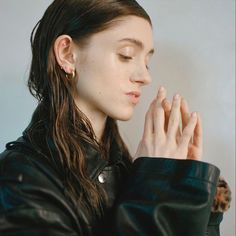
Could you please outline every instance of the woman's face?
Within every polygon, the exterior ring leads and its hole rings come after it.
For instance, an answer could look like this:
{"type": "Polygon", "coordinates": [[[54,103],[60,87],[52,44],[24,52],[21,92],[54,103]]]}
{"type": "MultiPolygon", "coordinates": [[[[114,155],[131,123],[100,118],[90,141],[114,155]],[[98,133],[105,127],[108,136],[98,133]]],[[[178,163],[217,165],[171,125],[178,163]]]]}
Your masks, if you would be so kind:
{"type": "Polygon", "coordinates": [[[109,116],[116,120],[127,120],[131,118],[135,105],[139,102],[142,86],[150,83],[151,79],[147,68],[153,49],[153,38],[152,29],[148,21],[142,18],[134,16],[130,16],[120,18],[120,22],[109,29],[93,35],[90,40],[89,46],[81,50],[78,45],[76,52],[77,57],[76,66],[76,71],[78,78],[76,103],[80,110],[89,116],[95,117],[98,115],[109,116]]]}

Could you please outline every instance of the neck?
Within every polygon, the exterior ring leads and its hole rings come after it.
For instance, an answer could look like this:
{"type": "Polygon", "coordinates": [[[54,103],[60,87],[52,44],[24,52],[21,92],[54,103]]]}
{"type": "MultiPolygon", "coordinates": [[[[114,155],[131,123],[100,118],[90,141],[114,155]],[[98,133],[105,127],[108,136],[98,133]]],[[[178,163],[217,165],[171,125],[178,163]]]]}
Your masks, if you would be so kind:
{"type": "Polygon", "coordinates": [[[106,122],[106,117],[102,116],[100,116],[92,114],[86,114],[85,112],[85,114],[88,118],[90,121],[96,137],[97,141],[100,142],[105,128],[106,122]]]}
{"type": "Polygon", "coordinates": [[[96,137],[97,141],[100,142],[105,128],[106,123],[107,115],[106,115],[100,111],[97,110],[90,107],[86,104],[84,104],[80,101],[75,103],[77,104],[77,105],[80,110],[84,113],[91,123],[92,127],[96,137]]]}

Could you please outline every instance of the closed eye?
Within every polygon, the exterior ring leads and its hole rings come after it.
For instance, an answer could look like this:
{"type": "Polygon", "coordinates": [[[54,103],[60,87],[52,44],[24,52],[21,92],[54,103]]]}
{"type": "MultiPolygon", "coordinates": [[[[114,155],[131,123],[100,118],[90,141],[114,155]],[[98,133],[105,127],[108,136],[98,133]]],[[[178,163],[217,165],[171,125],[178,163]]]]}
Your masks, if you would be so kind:
{"type": "MultiPolygon", "coordinates": [[[[133,59],[133,57],[126,56],[121,54],[119,54],[120,58],[125,61],[128,61],[133,59]]],[[[149,68],[146,64],[146,69],[149,70],[149,68]]]]}
{"type": "Polygon", "coordinates": [[[121,59],[125,60],[129,60],[133,59],[133,57],[125,56],[121,54],[118,55],[122,58],[121,59]]]}

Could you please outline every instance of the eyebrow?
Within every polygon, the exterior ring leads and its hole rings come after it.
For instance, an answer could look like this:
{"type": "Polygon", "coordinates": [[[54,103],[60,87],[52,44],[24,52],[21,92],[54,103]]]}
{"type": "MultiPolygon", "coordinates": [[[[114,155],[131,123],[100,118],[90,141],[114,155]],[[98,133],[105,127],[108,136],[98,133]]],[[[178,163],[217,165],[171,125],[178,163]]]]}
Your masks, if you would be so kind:
{"type": "MultiPolygon", "coordinates": [[[[132,38],[125,38],[118,41],[120,42],[127,41],[134,44],[141,49],[144,49],[144,44],[139,40],[132,38]]],[[[155,50],[154,49],[153,47],[152,49],[147,53],[153,55],[155,50]]]]}

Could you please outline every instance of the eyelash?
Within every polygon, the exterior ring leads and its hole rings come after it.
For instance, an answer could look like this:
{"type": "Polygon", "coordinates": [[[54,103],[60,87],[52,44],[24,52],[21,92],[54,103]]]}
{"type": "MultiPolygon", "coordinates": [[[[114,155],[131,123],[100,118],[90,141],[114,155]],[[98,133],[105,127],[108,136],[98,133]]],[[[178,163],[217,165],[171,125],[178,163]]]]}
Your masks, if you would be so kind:
{"type": "Polygon", "coordinates": [[[130,57],[119,54],[119,55],[121,58],[121,59],[126,61],[131,60],[134,58],[130,57]]]}
{"type": "MultiPolygon", "coordinates": [[[[134,58],[130,57],[119,54],[119,55],[121,58],[121,59],[126,61],[131,60],[134,58]]],[[[149,67],[146,65],[147,70],[149,70],[149,67]]]]}

